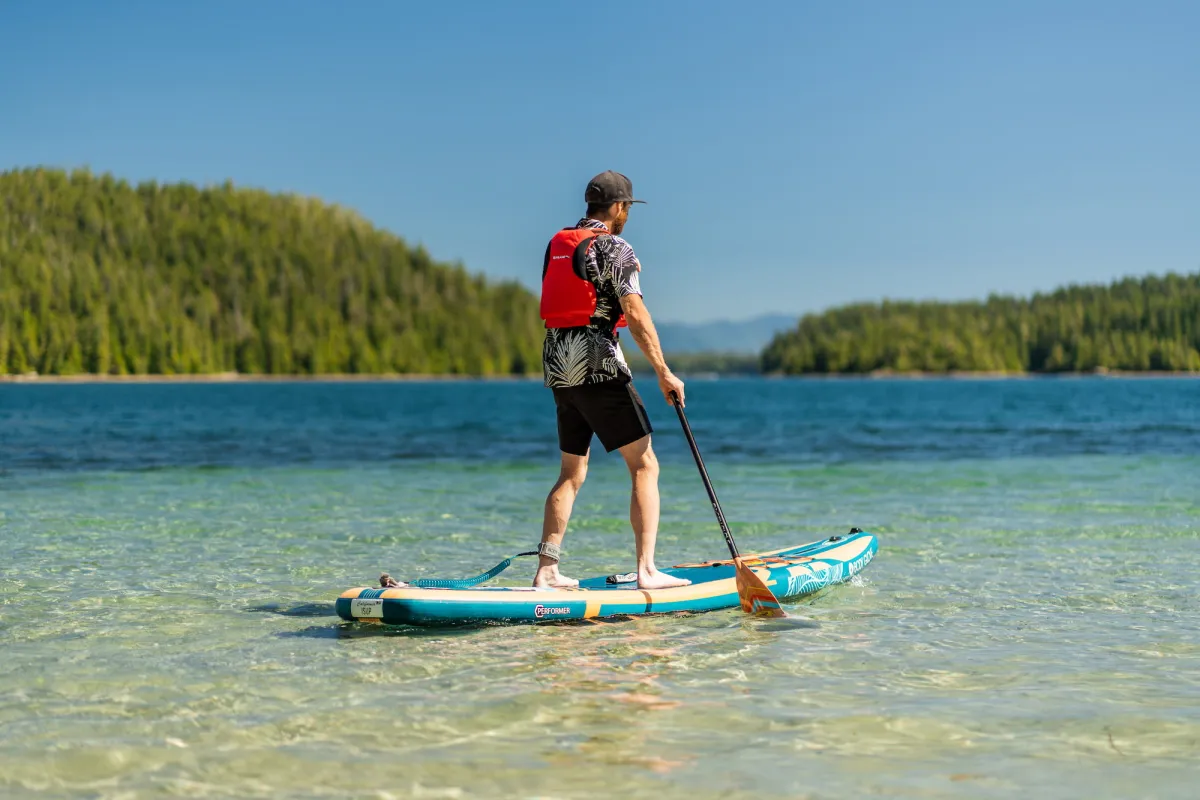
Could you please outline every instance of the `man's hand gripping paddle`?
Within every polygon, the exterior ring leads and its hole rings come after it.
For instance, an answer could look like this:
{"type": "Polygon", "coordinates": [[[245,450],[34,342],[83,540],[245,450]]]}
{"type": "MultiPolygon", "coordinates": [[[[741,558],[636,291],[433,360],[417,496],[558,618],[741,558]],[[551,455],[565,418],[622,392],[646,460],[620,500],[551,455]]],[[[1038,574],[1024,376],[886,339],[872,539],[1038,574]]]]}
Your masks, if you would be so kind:
{"type": "Polygon", "coordinates": [[[760,576],[752,570],[751,566],[762,562],[755,556],[741,556],[727,524],[678,396],[672,391],[671,398],[697,465],[717,519],[734,562],[737,587],[741,609],[745,612],[760,616],[779,618],[787,617],[778,600],[760,576]]]}

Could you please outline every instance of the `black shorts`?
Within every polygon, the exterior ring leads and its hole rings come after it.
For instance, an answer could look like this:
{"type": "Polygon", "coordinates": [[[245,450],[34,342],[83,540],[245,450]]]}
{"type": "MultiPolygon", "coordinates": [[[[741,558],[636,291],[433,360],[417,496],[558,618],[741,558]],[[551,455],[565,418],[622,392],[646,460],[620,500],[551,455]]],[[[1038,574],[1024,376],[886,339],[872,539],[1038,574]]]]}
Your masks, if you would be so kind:
{"type": "Polygon", "coordinates": [[[644,404],[632,384],[616,380],[597,384],[553,389],[557,412],[557,424],[560,448],[565,453],[582,456],[587,455],[593,434],[597,435],[608,453],[653,433],[644,404]]]}

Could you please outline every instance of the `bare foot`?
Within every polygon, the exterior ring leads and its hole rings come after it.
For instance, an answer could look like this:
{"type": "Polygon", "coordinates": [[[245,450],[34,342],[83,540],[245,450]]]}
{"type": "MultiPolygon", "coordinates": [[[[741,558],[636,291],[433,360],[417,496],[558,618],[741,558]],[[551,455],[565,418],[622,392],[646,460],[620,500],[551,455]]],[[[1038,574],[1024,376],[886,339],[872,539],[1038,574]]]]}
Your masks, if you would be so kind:
{"type": "Polygon", "coordinates": [[[651,568],[651,570],[643,572],[639,570],[638,577],[638,588],[643,589],[660,589],[671,588],[689,585],[692,584],[690,580],[674,577],[659,571],[655,568],[651,568]]]}
{"type": "Polygon", "coordinates": [[[408,584],[403,582],[398,581],[393,578],[387,573],[382,573],[379,580],[381,588],[402,588],[408,586],[408,584]]]}
{"type": "Polygon", "coordinates": [[[557,564],[544,567],[539,567],[532,584],[536,588],[573,588],[579,586],[579,581],[562,575],[559,572],[557,564]]]}

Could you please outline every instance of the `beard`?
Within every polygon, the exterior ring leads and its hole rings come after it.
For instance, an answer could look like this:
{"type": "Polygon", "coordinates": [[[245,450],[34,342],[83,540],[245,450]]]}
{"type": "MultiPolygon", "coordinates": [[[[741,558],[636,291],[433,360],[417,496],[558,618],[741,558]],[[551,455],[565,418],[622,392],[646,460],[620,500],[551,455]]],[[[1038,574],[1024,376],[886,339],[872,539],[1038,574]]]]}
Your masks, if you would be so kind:
{"type": "Polygon", "coordinates": [[[624,228],[628,218],[628,212],[627,210],[614,219],[611,226],[611,233],[614,235],[620,235],[624,228]]]}

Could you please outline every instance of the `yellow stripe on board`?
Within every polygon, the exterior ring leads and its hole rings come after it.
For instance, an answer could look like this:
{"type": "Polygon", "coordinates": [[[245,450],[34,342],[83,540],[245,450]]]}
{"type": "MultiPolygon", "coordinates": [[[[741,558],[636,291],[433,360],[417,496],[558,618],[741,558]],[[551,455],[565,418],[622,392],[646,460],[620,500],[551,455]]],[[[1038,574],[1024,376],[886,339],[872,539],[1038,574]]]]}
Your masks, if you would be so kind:
{"type": "Polygon", "coordinates": [[[490,590],[471,589],[461,590],[408,587],[389,589],[382,593],[381,598],[396,600],[434,600],[507,603],[524,601],[545,603],[561,601],[576,593],[594,596],[597,603],[644,603],[648,595],[654,603],[674,602],[709,598],[735,591],[735,580],[730,578],[668,589],[646,590],[622,590],[569,588],[549,590],[494,589],[490,590]]]}
{"type": "MultiPolygon", "coordinates": [[[[667,589],[647,590],[635,589],[591,589],[571,588],[547,590],[519,589],[434,589],[414,587],[403,587],[384,590],[380,597],[393,600],[424,600],[467,601],[475,603],[508,603],[525,601],[535,603],[552,603],[568,599],[572,593],[585,593],[587,603],[585,616],[592,617],[599,613],[600,605],[609,603],[637,604],[649,601],[653,604],[700,600],[736,592],[736,582],[734,576],[729,578],[667,589]]],[[[808,571],[807,564],[813,561],[841,561],[847,563],[862,555],[871,545],[871,537],[863,537],[811,556],[806,556],[763,567],[751,567],[769,585],[779,585],[781,581],[770,579],[771,570],[786,566],[788,574],[793,576],[808,571]]],[[[346,590],[340,597],[352,599],[358,597],[367,587],[346,590]]],[[[758,555],[769,556],[792,548],[783,548],[758,555]]]]}
{"type": "Polygon", "coordinates": [[[848,543],[811,557],[806,557],[797,561],[796,565],[788,567],[788,573],[794,576],[802,572],[808,571],[808,564],[813,561],[833,560],[848,563],[864,553],[868,549],[870,542],[866,537],[857,541],[848,543]]]}

